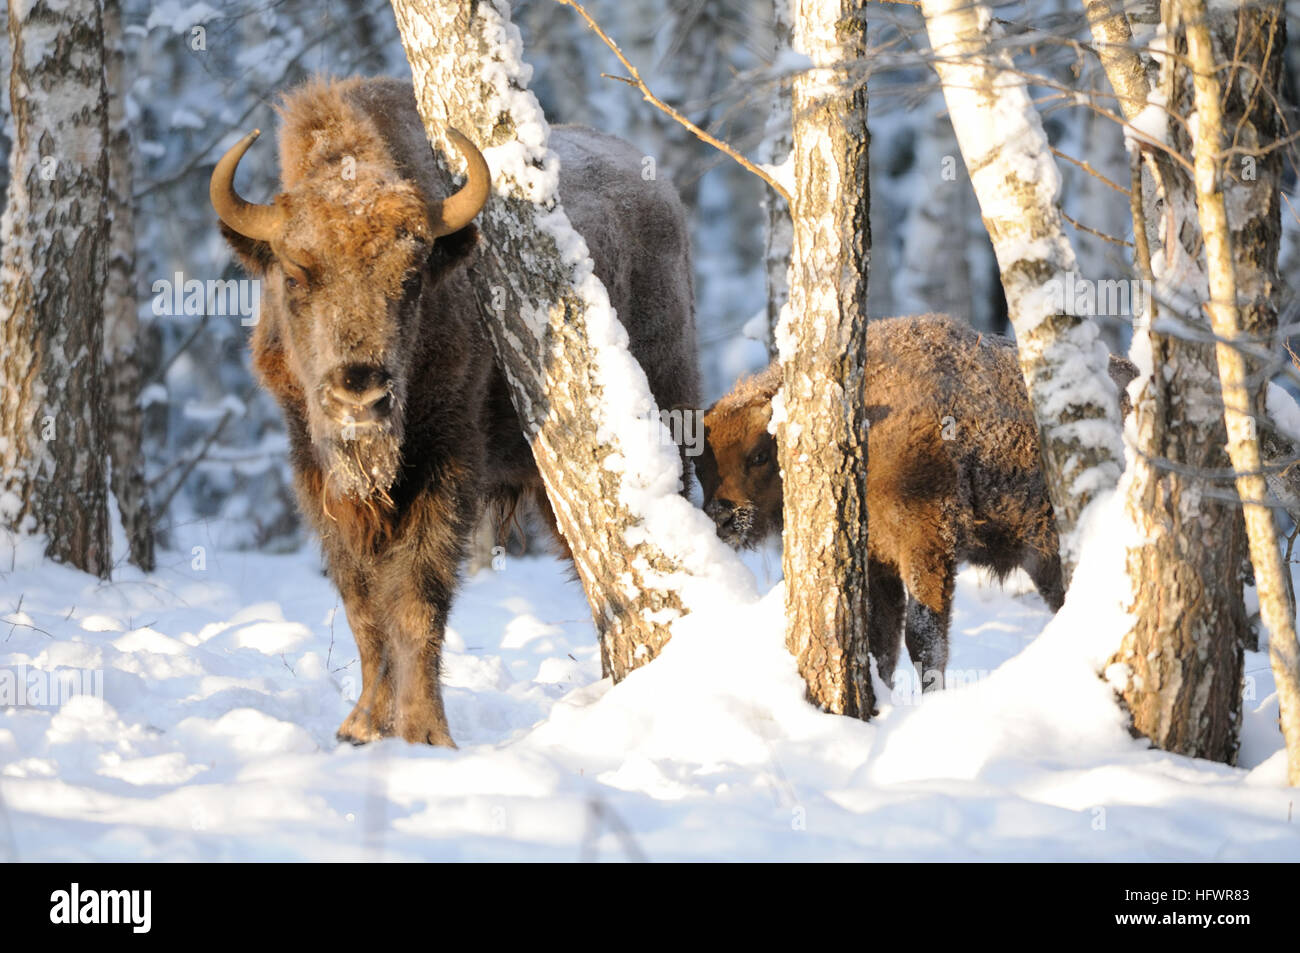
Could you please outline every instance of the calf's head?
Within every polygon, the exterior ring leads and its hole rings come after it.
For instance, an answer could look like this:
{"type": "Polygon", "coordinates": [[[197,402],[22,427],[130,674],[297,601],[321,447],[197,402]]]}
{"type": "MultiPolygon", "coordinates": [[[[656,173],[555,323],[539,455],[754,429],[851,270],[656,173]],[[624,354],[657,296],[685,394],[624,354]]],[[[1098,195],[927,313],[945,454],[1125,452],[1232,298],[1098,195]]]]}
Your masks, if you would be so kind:
{"type": "Polygon", "coordinates": [[[254,341],[255,359],[265,384],[301,409],[315,455],[334,493],[358,498],[385,497],[400,465],[404,417],[422,295],[472,249],[477,235],[471,223],[490,193],[490,175],[480,152],[461,134],[449,129],[449,138],[468,162],[468,181],[459,191],[442,201],[428,201],[411,182],[399,175],[376,136],[340,148],[321,136],[308,155],[283,156],[286,189],[267,205],[248,203],[235,192],[233,179],[238,163],[259,132],[250,133],[223,156],[211,176],[210,197],[226,236],[248,269],[263,281],[261,314],[254,341]]]}
{"type": "Polygon", "coordinates": [[[705,512],[715,523],[719,537],[735,548],[755,546],[771,533],[779,532],[782,527],[782,485],[776,443],[768,428],[771,417],[771,401],[781,382],[780,369],[774,365],[766,371],[741,383],[736,389],[709,409],[704,416],[705,446],[695,463],[703,494],[705,512]]]}

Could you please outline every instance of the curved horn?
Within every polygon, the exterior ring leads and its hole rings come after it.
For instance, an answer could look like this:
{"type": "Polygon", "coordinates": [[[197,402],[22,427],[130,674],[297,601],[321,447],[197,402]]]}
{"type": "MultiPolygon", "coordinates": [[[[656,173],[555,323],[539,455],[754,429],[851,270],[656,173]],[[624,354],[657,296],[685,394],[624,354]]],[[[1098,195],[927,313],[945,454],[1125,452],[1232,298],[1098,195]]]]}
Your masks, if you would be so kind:
{"type": "Polygon", "coordinates": [[[467,181],[461,189],[441,202],[431,204],[429,211],[429,221],[433,239],[459,230],[469,224],[483,207],[491,193],[491,175],[483,155],[471,141],[457,130],[449,127],[446,132],[448,138],[465,159],[468,167],[467,181]]]}
{"type": "Polygon", "coordinates": [[[275,205],[261,205],[247,202],[236,193],[232,182],[236,169],[245,152],[260,135],[260,130],[255,129],[230,148],[217,163],[210,178],[210,201],[219,218],[232,230],[245,237],[268,242],[279,235],[283,221],[283,211],[275,205]]]}

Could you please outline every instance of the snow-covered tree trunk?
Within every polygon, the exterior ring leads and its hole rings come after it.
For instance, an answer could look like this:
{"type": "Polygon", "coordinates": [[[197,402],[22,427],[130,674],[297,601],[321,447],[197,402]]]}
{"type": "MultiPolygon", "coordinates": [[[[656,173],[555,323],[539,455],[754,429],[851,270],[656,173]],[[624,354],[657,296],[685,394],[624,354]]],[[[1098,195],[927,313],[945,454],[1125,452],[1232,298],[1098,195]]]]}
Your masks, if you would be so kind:
{"type": "Polygon", "coordinates": [[[1148,95],[1158,80],[1158,65],[1148,50],[1143,49],[1134,39],[1134,25],[1144,35],[1159,22],[1160,0],[1085,0],[1086,13],[1097,51],[1108,81],[1116,93],[1123,114],[1128,121],[1133,121],[1148,104],[1148,95]]]}
{"type": "MultiPolygon", "coordinates": [[[[10,71],[10,46],[8,40],[8,3],[0,3],[0,35],[7,41],[0,45],[0,199],[7,193],[9,170],[9,154],[12,137],[12,119],[8,94],[10,71]]],[[[0,253],[3,249],[3,237],[0,237],[0,253]]]]}
{"type": "MultiPolygon", "coordinates": [[[[895,283],[898,288],[902,313],[941,312],[963,317],[973,324],[977,323],[971,309],[974,295],[969,259],[975,237],[967,226],[974,208],[969,185],[956,162],[959,150],[948,115],[935,103],[935,115],[921,129],[916,150],[917,175],[919,188],[904,226],[900,267],[895,283]]],[[[882,248],[882,241],[877,227],[875,245],[882,248]]]]}
{"type": "Polygon", "coordinates": [[[125,56],[121,0],[103,0],[105,54],[107,63],[109,143],[108,199],[110,219],[107,281],[104,300],[104,380],[111,491],[116,499],[132,563],[149,572],[154,566],[154,539],[141,450],[141,370],[138,352],[140,337],[135,291],[135,239],[133,199],[133,147],[125,109],[129,83],[124,68],[125,56]]]}
{"type": "Polygon", "coordinates": [[[1131,626],[1106,671],[1131,714],[1134,729],[1165,750],[1229,762],[1237,755],[1243,649],[1248,634],[1240,569],[1246,551],[1239,507],[1223,498],[1224,485],[1212,475],[1227,470],[1226,435],[1216,356],[1203,310],[1208,294],[1193,180],[1172,154],[1191,156],[1191,143],[1184,123],[1167,118],[1192,114],[1191,79],[1180,57],[1186,46],[1171,5],[1163,36],[1153,46],[1149,21],[1134,21],[1113,13],[1114,8],[1095,3],[1088,10],[1093,32],[1102,44],[1103,62],[1130,128],[1129,148],[1140,148],[1144,164],[1141,215],[1150,243],[1155,300],[1135,326],[1131,355],[1140,370],[1133,413],[1135,444],[1124,483],[1126,512],[1135,532],[1127,554],[1131,626]],[[1177,55],[1156,55],[1156,75],[1136,48],[1150,45],[1177,55]]]}
{"type": "MultiPolygon", "coordinates": [[[[1210,297],[1208,309],[1217,341],[1216,348],[1230,455],[1242,504],[1262,619],[1269,632],[1270,659],[1279,695],[1281,724],[1286,744],[1289,784],[1300,785],[1300,648],[1297,644],[1294,614],[1261,465],[1261,453],[1255,426],[1261,388],[1249,381],[1245,350],[1253,345],[1251,338],[1270,324],[1268,292],[1260,298],[1260,272],[1267,270],[1267,261],[1252,269],[1243,269],[1254,292],[1244,297],[1253,314],[1250,329],[1245,331],[1238,317],[1239,286],[1225,191],[1236,163],[1229,159],[1228,168],[1219,159],[1228,140],[1221,104],[1223,91],[1204,0],[1180,0],[1186,28],[1189,66],[1193,74],[1196,117],[1194,151],[1197,204],[1205,246],[1210,297]]],[[[1267,92],[1255,90],[1273,113],[1279,70],[1264,56],[1251,56],[1250,38],[1239,36],[1234,48],[1256,72],[1244,85],[1252,90],[1272,75],[1273,85],[1267,92]]],[[[1255,230],[1261,240],[1254,247],[1271,244],[1272,265],[1276,267],[1277,230],[1264,221],[1255,230]]],[[[1253,15],[1238,20],[1239,29],[1246,30],[1253,15]]],[[[1271,22],[1275,30],[1281,18],[1275,8],[1271,22]]],[[[1256,140],[1252,146],[1274,143],[1275,139],[1256,140]]],[[[1276,311],[1272,310],[1271,322],[1276,328],[1276,311]]],[[[1267,204],[1261,215],[1267,220],[1267,204]]]]}
{"type": "Polygon", "coordinates": [[[558,521],[591,604],[600,637],[604,670],[617,680],[655,657],[668,639],[670,622],[690,609],[691,589],[728,558],[704,516],[677,493],[680,468],[677,451],[668,439],[647,431],[647,417],[656,411],[644,374],[626,349],[627,338],[592,267],[584,242],[572,227],[556,195],[556,161],[547,144],[549,130],[535,97],[526,89],[531,70],[522,60],[521,40],[503,0],[394,0],[393,6],[414,76],[418,105],[432,141],[451,125],[478,143],[492,168],[494,193],[477,220],[482,236],[474,265],[480,308],[558,521]]]}
{"type": "Polygon", "coordinates": [[[789,284],[790,301],[776,334],[784,381],[774,413],[784,491],[783,571],[786,582],[786,640],[806,681],[809,698],[827,710],[868,719],[874,709],[867,636],[868,591],[867,564],[867,411],[865,400],[867,286],[870,251],[868,172],[867,92],[864,85],[847,80],[844,67],[866,55],[866,25],[860,0],[793,0],[794,50],[808,56],[814,64],[793,82],[793,241],[789,284]]]}
{"type": "MultiPolygon", "coordinates": [[[[764,255],[764,266],[767,295],[767,328],[766,343],[771,357],[776,357],[775,331],[782,311],[789,299],[789,274],[793,236],[792,231],[791,208],[769,187],[763,196],[767,220],[764,255]]],[[[764,143],[767,163],[778,177],[786,179],[786,188],[789,193],[793,186],[789,175],[780,175],[780,170],[788,169],[792,147],[791,79],[782,76],[776,82],[772,104],[764,132],[764,143]]],[[[785,64],[790,61],[792,34],[790,0],[772,0],[773,31],[775,43],[774,70],[780,74],[785,64]]]]}
{"type": "Polygon", "coordinates": [[[5,384],[0,399],[0,522],[19,530],[44,533],[49,556],[106,578],[111,566],[104,464],[106,456],[101,378],[104,286],[108,243],[105,196],[108,172],[107,112],[100,0],[67,0],[56,4],[10,1],[9,37],[12,53],[10,95],[15,127],[8,198],[1,229],[4,249],[0,273],[0,327],[3,333],[0,375],[5,384]]]}
{"type": "Polygon", "coordinates": [[[1056,205],[1060,178],[1023,76],[1017,74],[1009,52],[998,48],[1000,32],[987,5],[966,0],[921,0],[933,56],[958,141],[999,264],[1010,320],[1015,330],[1021,365],[1039,429],[1046,477],[1062,540],[1062,561],[1068,577],[1078,557],[1080,517],[1092,498],[1115,485],[1123,467],[1117,394],[1108,376],[1108,354],[1094,322],[1062,300],[1076,262],[1056,205]]]}
{"type": "MultiPolygon", "coordinates": [[[[1245,3],[1235,12],[1236,30],[1226,30],[1234,46],[1220,51],[1221,59],[1238,64],[1220,78],[1224,87],[1222,111],[1224,126],[1231,138],[1222,183],[1226,195],[1240,324],[1250,343],[1246,354],[1252,404],[1272,499],[1286,505],[1278,490],[1300,480],[1293,463],[1300,455],[1300,446],[1277,430],[1268,417],[1265,381],[1291,360],[1278,338],[1279,311],[1284,285],[1278,266],[1282,237],[1282,179],[1286,150],[1277,146],[1290,132],[1279,105],[1289,97],[1284,78],[1284,52],[1287,47],[1286,19],[1282,2],[1245,3]]],[[[1296,614],[1289,573],[1286,577],[1290,615],[1296,614]]],[[[1248,635],[1248,648],[1258,650],[1257,632],[1248,635]]],[[[1300,524],[1300,511],[1292,516],[1300,524]]]]}

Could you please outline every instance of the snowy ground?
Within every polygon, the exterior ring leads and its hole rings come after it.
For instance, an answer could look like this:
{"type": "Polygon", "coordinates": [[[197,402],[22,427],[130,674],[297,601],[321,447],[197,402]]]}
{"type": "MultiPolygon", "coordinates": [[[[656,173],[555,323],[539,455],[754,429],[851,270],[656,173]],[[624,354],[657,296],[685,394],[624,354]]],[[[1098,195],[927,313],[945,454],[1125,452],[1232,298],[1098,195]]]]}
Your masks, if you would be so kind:
{"type": "MultiPolygon", "coordinates": [[[[1300,856],[1300,822],[1291,822],[1267,658],[1249,654],[1242,767],[1235,769],[1149,750],[1126,734],[1107,687],[1088,670],[1077,631],[1090,612],[1071,597],[1075,623],[1042,631],[1050,616],[1022,579],[1000,590],[969,570],[960,577],[950,672],[967,686],[919,700],[899,690],[870,725],[821,713],[807,706],[780,633],[780,585],[761,598],[684,624],[661,658],[616,687],[600,680],[598,655],[582,593],[555,559],[521,558],[467,581],[453,616],[445,667],[446,705],[459,750],[437,750],[388,741],[359,749],[337,745],[332,736],[358,690],[355,645],[316,555],[208,554],[201,570],[187,554],[163,553],[164,568],[147,578],[126,569],[109,585],[40,560],[32,545],[0,548],[0,674],[26,679],[28,705],[0,707],[0,859],[40,860],[824,858],[843,859],[1294,859],[1300,856]],[[57,709],[32,696],[53,672],[102,674],[102,696],[76,696],[57,709]]],[[[780,561],[771,553],[750,558],[760,590],[769,588],[780,561]]]]}

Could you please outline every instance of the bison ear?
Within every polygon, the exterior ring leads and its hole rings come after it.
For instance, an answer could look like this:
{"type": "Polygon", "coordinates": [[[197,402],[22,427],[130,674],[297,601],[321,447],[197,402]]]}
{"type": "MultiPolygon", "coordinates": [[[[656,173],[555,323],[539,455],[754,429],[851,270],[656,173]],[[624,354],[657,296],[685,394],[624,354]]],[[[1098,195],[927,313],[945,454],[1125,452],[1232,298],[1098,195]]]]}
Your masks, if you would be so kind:
{"type": "Polygon", "coordinates": [[[764,399],[770,403],[783,383],[783,372],[781,366],[778,362],[774,361],[768,367],[758,375],[760,391],[764,399]]]}
{"type": "Polygon", "coordinates": [[[478,241],[478,228],[471,224],[455,232],[436,239],[430,254],[429,263],[435,274],[459,264],[473,253],[478,241]]]}
{"type": "Polygon", "coordinates": [[[248,238],[228,227],[225,222],[219,223],[221,233],[247,272],[258,277],[265,274],[273,258],[273,253],[268,242],[248,238]]]}

